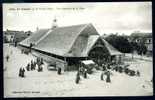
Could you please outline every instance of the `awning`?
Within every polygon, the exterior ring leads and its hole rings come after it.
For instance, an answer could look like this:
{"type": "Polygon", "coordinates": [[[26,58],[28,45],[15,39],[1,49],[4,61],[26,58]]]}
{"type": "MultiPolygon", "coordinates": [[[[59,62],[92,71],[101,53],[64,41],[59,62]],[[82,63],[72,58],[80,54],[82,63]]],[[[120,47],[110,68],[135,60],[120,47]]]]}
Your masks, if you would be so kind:
{"type": "Polygon", "coordinates": [[[83,64],[87,65],[92,64],[96,64],[91,60],[84,60],[80,62],[84,63],[83,64]]]}

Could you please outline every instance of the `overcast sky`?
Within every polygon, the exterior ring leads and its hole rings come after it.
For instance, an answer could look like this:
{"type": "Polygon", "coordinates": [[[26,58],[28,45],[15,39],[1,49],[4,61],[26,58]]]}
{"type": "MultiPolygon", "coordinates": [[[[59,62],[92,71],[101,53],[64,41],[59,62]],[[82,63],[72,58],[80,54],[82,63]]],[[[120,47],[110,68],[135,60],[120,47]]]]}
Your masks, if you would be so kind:
{"type": "Polygon", "coordinates": [[[100,34],[113,32],[114,33],[118,32],[120,33],[129,34],[134,31],[137,31],[152,32],[152,3],[150,2],[117,2],[110,3],[112,2],[108,2],[104,3],[53,3],[37,3],[39,4],[31,3],[25,3],[3,4],[3,30],[9,29],[12,30],[18,30],[29,31],[27,30],[35,31],[36,27],[43,28],[50,28],[52,25],[53,18],[56,17],[58,21],[57,23],[59,27],[64,26],[80,24],[88,23],[92,23],[97,30],[100,34]]]}

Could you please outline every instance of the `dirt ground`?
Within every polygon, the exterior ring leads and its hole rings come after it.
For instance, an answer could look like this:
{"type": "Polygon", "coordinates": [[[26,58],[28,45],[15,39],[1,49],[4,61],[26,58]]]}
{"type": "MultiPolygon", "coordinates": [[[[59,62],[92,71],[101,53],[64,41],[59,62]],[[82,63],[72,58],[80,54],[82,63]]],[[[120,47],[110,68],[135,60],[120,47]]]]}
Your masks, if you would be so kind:
{"type": "Polygon", "coordinates": [[[76,71],[65,72],[60,75],[58,75],[56,71],[51,71],[47,70],[47,66],[45,63],[43,70],[43,72],[33,71],[26,71],[25,73],[26,77],[21,79],[18,75],[19,69],[21,66],[25,67],[32,59],[36,58],[30,54],[29,55],[21,54],[21,51],[17,48],[8,45],[4,45],[4,96],[7,97],[59,97],[90,96],[148,96],[153,95],[153,85],[151,81],[153,77],[153,68],[152,61],[135,58],[134,60],[124,62],[130,64],[130,67],[134,69],[138,69],[139,70],[141,75],[140,77],[134,76],[132,77],[125,74],[124,73],[112,72],[113,74],[111,77],[111,83],[106,83],[105,81],[101,81],[100,79],[101,71],[97,70],[92,74],[90,76],[89,74],[87,79],[81,78],[80,84],[75,84],[76,71]],[[10,56],[8,63],[5,58],[8,53],[10,56]]]}

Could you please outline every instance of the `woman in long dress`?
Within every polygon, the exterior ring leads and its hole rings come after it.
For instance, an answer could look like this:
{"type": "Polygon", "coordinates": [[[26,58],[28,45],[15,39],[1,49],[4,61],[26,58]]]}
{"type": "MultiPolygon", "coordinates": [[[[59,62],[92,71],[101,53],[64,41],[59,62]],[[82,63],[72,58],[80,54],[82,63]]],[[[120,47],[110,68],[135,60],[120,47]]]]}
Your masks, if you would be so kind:
{"type": "Polygon", "coordinates": [[[110,75],[111,75],[110,71],[108,71],[105,73],[107,76],[106,81],[107,83],[111,83],[111,80],[110,75]]]}
{"type": "Polygon", "coordinates": [[[101,76],[101,80],[104,80],[103,75],[104,77],[104,73],[102,71],[101,76]]]}
{"type": "Polygon", "coordinates": [[[24,79],[25,76],[25,70],[26,69],[22,68],[21,74],[24,79]]]}
{"type": "Polygon", "coordinates": [[[22,77],[22,67],[20,67],[19,72],[19,77],[22,77]]]}
{"type": "Polygon", "coordinates": [[[79,70],[76,76],[76,81],[75,79],[76,84],[78,84],[80,80],[80,75],[79,70]]]}

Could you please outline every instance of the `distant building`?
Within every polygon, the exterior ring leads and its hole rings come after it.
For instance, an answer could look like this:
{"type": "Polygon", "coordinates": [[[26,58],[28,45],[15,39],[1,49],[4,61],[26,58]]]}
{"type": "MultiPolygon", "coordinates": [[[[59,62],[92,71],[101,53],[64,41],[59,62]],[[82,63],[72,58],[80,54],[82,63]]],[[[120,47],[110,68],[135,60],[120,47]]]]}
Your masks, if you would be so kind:
{"type": "Polygon", "coordinates": [[[139,44],[142,43],[146,46],[147,50],[147,54],[150,55],[152,55],[153,47],[152,37],[152,33],[146,33],[137,31],[137,32],[132,33],[129,38],[130,42],[135,42],[139,44]]]}
{"type": "Polygon", "coordinates": [[[4,44],[6,42],[11,43],[18,42],[16,43],[20,42],[25,39],[33,33],[30,31],[25,32],[23,31],[7,30],[5,31],[3,31],[4,40],[4,44]]]}

